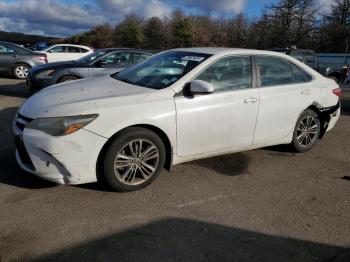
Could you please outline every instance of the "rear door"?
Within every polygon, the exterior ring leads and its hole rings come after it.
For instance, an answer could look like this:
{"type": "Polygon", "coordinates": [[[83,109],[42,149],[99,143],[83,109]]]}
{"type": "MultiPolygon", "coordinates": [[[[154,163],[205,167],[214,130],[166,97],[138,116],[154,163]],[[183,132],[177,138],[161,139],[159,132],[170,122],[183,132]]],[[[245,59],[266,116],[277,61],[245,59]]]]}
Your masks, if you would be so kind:
{"type": "Polygon", "coordinates": [[[67,47],[68,51],[68,55],[66,56],[68,56],[70,60],[76,60],[85,55],[81,53],[81,49],[78,47],[73,46],[69,46],[67,47]]]}
{"type": "Polygon", "coordinates": [[[72,60],[74,59],[69,59],[67,46],[54,46],[46,51],[47,53],[48,61],[49,63],[53,62],[66,61],[72,60]]]}
{"type": "Polygon", "coordinates": [[[13,66],[15,62],[16,54],[14,50],[6,46],[7,45],[0,44],[0,69],[11,69],[13,66]]]}
{"type": "Polygon", "coordinates": [[[255,58],[259,79],[260,86],[259,90],[260,96],[260,103],[254,139],[254,144],[260,145],[261,144],[282,140],[290,135],[294,131],[294,127],[299,116],[302,111],[312,104],[313,90],[310,84],[313,78],[307,73],[299,67],[284,59],[279,57],[267,56],[256,56],[255,58]]]}
{"type": "Polygon", "coordinates": [[[128,52],[114,52],[108,54],[97,61],[89,68],[89,76],[94,76],[105,75],[115,73],[119,71],[128,66],[131,62],[131,54],[128,52]]]}

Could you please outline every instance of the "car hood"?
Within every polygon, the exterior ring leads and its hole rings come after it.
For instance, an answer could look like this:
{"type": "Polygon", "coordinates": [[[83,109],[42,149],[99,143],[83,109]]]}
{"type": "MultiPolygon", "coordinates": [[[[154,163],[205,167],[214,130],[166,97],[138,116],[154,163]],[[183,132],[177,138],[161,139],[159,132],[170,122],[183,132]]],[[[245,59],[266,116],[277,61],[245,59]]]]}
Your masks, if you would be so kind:
{"type": "Polygon", "coordinates": [[[40,65],[35,67],[30,70],[32,74],[35,74],[43,71],[50,70],[55,70],[65,68],[81,67],[82,65],[77,63],[73,61],[66,61],[62,62],[56,62],[45,64],[40,65]]]}
{"type": "Polygon", "coordinates": [[[40,91],[25,101],[19,109],[19,113],[27,117],[32,118],[52,117],[61,116],[77,115],[93,113],[98,113],[100,108],[109,108],[133,103],[156,91],[157,90],[142,87],[122,82],[115,79],[108,75],[95,78],[88,78],[59,84],[51,86],[40,91]]]}

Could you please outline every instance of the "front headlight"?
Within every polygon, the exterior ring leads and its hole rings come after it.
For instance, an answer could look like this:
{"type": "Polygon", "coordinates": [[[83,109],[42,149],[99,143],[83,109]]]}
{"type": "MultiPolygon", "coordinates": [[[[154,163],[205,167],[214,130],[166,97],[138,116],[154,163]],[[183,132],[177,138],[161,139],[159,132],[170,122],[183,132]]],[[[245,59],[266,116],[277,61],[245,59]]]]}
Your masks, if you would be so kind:
{"type": "Polygon", "coordinates": [[[53,74],[56,71],[54,70],[48,70],[41,72],[36,75],[36,78],[42,79],[46,79],[51,78],[53,74]]]}
{"type": "Polygon", "coordinates": [[[75,132],[82,128],[97,118],[98,114],[93,114],[91,115],[70,116],[64,117],[41,118],[31,121],[26,127],[26,128],[39,130],[53,136],[62,136],[70,134],[75,132]]]}

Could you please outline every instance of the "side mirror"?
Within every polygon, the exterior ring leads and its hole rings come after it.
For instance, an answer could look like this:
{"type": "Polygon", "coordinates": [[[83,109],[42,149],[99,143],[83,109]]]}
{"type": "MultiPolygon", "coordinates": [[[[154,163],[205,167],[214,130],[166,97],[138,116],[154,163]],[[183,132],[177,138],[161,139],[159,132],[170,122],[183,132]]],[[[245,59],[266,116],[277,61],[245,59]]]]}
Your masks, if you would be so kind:
{"type": "Polygon", "coordinates": [[[107,61],[101,60],[100,60],[95,63],[95,67],[102,67],[107,65],[108,64],[107,61]]]}
{"type": "Polygon", "coordinates": [[[191,93],[195,94],[196,93],[207,93],[205,94],[213,93],[214,89],[214,87],[209,83],[205,81],[199,80],[192,80],[190,84],[190,89],[191,93]]]}

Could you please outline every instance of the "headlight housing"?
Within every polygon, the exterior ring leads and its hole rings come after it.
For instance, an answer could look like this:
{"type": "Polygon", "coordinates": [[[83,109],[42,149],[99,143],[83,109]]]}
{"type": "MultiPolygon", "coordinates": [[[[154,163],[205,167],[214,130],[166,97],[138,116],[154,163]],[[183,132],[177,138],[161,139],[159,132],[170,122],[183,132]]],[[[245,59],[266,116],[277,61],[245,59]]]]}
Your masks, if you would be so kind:
{"type": "Polygon", "coordinates": [[[90,115],[69,116],[63,117],[39,118],[32,121],[25,127],[31,129],[39,130],[53,136],[62,136],[74,133],[88,124],[97,118],[98,114],[92,114],[90,115]]]}
{"type": "Polygon", "coordinates": [[[52,77],[54,72],[56,71],[54,70],[45,70],[47,71],[43,71],[37,74],[36,73],[36,78],[41,79],[47,79],[52,77]]]}

